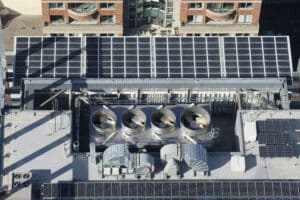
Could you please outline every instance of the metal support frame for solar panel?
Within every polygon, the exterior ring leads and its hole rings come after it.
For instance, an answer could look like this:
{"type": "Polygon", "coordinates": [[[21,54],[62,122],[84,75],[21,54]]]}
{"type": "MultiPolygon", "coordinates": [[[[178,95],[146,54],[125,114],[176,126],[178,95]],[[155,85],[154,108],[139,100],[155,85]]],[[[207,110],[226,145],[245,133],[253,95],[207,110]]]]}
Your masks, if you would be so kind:
{"type": "Polygon", "coordinates": [[[294,153],[293,150],[293,143],[291,133],[290,121],[289,120],[281,119],[267,119],[269,120],[262,121],[258,121],[256,122],[257,126],[257,139],[260,146],[259,147],[259,152],[261,157],[292,157],[294,153]]]}
{"type": "Polygon", "coordinates": [[[123,199],[127,198],[134,199],[138,198],[167,199],[214,198],[218,199],[229,198],[241,199],[246,198],[260,198],[267,199],[276,197],[279,198],[298,198],[300,194],[299,193],[300,180],[211,180],[207,181],[203,180],[197,181],[188,180],[174,181],[119,181],[83,182],[50,184],[50,183],[44,184],[42,188],[43,200],[72,197],[76,199],[108,199],[123,199]]]}

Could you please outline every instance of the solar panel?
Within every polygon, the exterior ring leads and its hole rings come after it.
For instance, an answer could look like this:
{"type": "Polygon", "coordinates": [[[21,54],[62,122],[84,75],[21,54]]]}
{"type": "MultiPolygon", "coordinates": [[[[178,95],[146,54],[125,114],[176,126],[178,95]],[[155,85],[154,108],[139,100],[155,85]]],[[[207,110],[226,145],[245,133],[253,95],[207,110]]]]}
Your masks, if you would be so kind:
{"type": "Polygon", "coordinates": [[[129,195],[129,189],[128,185],[130,184],[126,183],[122,183],[121,186],[121,196],[125,196],[124,197],[129,195]]]}
{"type": "Polygon", "coordinates": [[[44,200],[66,198],[87,199],[123,199],[127,198],[134,199],[138,198],[139,199],[149,198],[156,199],[180,199],[184,198],[195,199],[209,198],[224,199],[242,199],[257,198],[270,199],[275,197],[280,198],[298,198],[299,194],[299,180],[218,180],[211,180],[207,181],[203,180],[193,181],[179,181],[118,181],[113,181],[109,182],[105,181],[99,182],[62,183],[47,183],[42,186],[42,195],[44,200]]]}
{"type": "Polygon", "coordinates": [[[291,135],[291,131],[290,122],[289,120],[279,119],[267,119],[269,120],[261,121],[257,121],[257,139],[259,144],[260,144],[259,148],[259,152],[261,157],[292,157],[293,155],[293,143],[291,135]]]}
{"type": "MultiPolygon", "coordinates": [[[[188,191],[189,195],[187,196],[196,196],[197,187],[196,182],[192,182],[188,183],[188,191]]],[[[163,189],[165,190],[165,185],[163,185],[163,189]]],[[[165,192],[164,190],[164,194],[167,194],[165,192]]]]}
{"type": "Polygon", "coordinates": [[[82,50],[81,46],[82,38],[76,37],[16,37],[16,48],[15,63],[14,67],[15,73],[15,80],[17,84],[20,84],[20,79],[25,78],[77,78],[81,77],[82,54],[82,50]]]}
{"type": "Polygon", "coordinates": [[[273,196],[274,195],[272,187],[272,182],[264,182],[265,195],[268,196],[273,196]]]}
{"type": "Polygon", "coordinates": [[[293,150],[294,149],[290,146],[284,145],[268,145],[264,146],[259,146],[259,153],[261,157],[292,157],[294,155],[293,150]]]}
{"type": "Polygon", "coordinates": [[[290,83],[292,76],[292,66],[290,57],[288,37],[279,36],[281,37],[224,37],[224,50],[226,77],[232,78],[261,78],[265,77],[267,78],[282,77],[286,78],[290,83]]]}
{"type": "Polygon", "coordinates": [[[151,61],[150,38],[142,37],[87,37],[86,40],[87,64],[87,68],[86,77],[89,78],[151,78],[151,61]]]}
{"type": "Polygon", "coordinates": [[[300,194],[299,193],[300,191],[298,189],[298,184],[293,182],[291,182],[290,185],[291,196],[299,196],[300,194]]]}
{"type": "Polygon", "coordinates": [[[141,197],[145,196],[146,194],[146,188],[145,183],[142,183],[138,184],[138,196],[141,197]]]}
{"type": "Polygon", "coordinates": [[[141,78],[275,78],[282,77],[287,78],[289,85],[292,80],[292,67],[289,43],[288,37],[281,36],[275,37],[266,36],[262,37],[148,37],[139,37],[130,36],[126,37],[88,37],[84,38],[74,37],[16,37],[16,53],[14,66],[15,70],[15,80],[18,85],[22,78],[141,78]]]}
{"type": "Polygon", "coordinates": [[[279,182],[273,182],[273,186],[274,196],[282,196],[281,189],[281,183],[279,182]]]}
{"type": "MultiPolygon", "coordinates": [[[[101,183],[95,183],[95,196],[101,197],[102,195],[103,197],[103,184],[101,183]]],[[[122,186],[121,189],[121,195],[123,195],[122,190],[122,186]]]]}
{"type": "Polygon", "coordinates": [[[157,78],[221,78],[220,50],[218,37],[211,37],[207,38],[203,37],[155,37],[155,53],[157,78]]]}
{"type": "Polygon", "coordinates": [[[188,196],[188,183],[184,182],[180,182],[180,186],[179,190],[180,192],[180,196],[184,197],[187,196],[188,196]]]}

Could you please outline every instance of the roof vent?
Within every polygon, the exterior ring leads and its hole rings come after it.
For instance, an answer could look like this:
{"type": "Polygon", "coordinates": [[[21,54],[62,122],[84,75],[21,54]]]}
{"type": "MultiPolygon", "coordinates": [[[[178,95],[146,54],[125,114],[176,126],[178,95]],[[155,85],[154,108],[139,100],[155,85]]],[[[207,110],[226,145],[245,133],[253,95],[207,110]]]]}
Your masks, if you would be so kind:
{"type": "Polygon", "coordinates": [[[173,132],[175,130],[176,118],[176,117],[172,111],[166,108],[160,108],[152,113],[151,118],[151,123],[153,131],[156,134],[161,135],[173,132]]]}
{"type": "Polygon", "coordinates": [[[136,108],[132,108],[124,112],[122,116],[122,126],[126,135],[132,136],[139,133],[144,132],[145,128],[146,119],[146,115],[140,109],[136,108]]]}
{"type": "Polygon", "coordinates": [[[193,106],[188,108],[182,113],[181,120],[181,126],[186,135],[193,137],[194,136],[197,136],[208,133],[207,132],[211,122],[211,119],[209,114],[205,109],[200,106],[193,106]]]}
{"type": "Polygon", "coordinates": [[[106,136],[106,137],[110,135],[116,131],[116,120],[117,118],[113,111],[107,108],[100,108],[100,109],[93,113],[91,119],[92,125],[97,132],[102,135],[106,136]]]}

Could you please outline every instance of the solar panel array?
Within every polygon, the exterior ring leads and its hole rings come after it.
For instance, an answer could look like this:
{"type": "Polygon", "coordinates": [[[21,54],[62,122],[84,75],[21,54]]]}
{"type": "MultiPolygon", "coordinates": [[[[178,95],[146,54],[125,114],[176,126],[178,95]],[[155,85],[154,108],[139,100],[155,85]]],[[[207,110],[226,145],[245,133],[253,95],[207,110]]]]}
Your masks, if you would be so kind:
{"type": "Polygon", "coordinates": [[[89,37],[86,39],[87,61],[87,71],[86,76],[89,78],[151,78],[151,53],[150,38],[142,37],[104,37],[100,38],[94,37],[89,37]]]}
{"type": "Polygon", "coordinates": [[[16,37],[15,75],[16,79],[37,77],[42,78],[151,78],[261,78],[286,77],[290,83],[292,78],[292,68],[291,57],[289,49],[289,38],[284,36],[272,37],[264,37],[88,37],[84,38],[74,37],[16,37]]]}
{"type": "Polygon", "coordinates": [[[269,120],[261,121],[257,121],[257,139],[259,144],[260,144],[259,148],[259,152],[261,157],[291,157],[294,155],[293,150],[293,143],[291,135],[291,129],[290,122],[289,120],[281,119],[267,119],[269,120]]]}
{"type": "Polygon", "coordinates": [[[219,44],[220,42],[218,37],[157,37],[154,39],[155,47],[155,60],[156,72],[155,74],[157,78],[221,78],[220,48],[219,44]]]}
{"type": "Polygon", "coordinates": [[[81,77],[82,57],[82,38],[76,37],[16,37],[16,52],[14,69],[16,82],[20,82],[20,78],[74,78],[81,77]]]}
{"type": "Polygon", "coordinates": [[[299,198],[299,181],[259,180],[255,181],[251,180],[219,180],[215,181],[209,180],[211,181],[133,181],[129,182],[125,181],[105,182],[92,182],[72,183],[44,184],[42,188],[42,195],[44,200],[72,198],[77,199],[160,199],[247,199],[249,198],[254,199],[258,198],[263,199],[281,198],[279,199],[290,198],[299,198]]]}
{"type": "Polygon", "coordinates": [[[268,78],[277,77],[286,77],[291,80],[291,66],[289,54],[288,39],[287,37],[225,37],[224,40],[225,64],[227,77],[242,78],[248,78],[250,77],[257,78],[270,77],[268,78]]]}

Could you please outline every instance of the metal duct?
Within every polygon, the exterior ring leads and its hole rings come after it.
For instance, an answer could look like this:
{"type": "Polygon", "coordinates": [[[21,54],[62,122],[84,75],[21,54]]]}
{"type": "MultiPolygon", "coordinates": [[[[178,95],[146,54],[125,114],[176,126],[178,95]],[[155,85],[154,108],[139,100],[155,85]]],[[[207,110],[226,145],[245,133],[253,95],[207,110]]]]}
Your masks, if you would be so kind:
{"type": "Polygon", "coordinates": [[[175,177],[179,175],[180,173],[180,167],[177,160],[173,159],[172,159],[168,160],[168,161],[164,169],[164,174],[168,177],[175,177]]]}
{"type": "Polygon", "coordinates": [[[138,175],[146,177],[149,177],[154,170],[154,160],[152,156],[150,154],[146,153],[140,153],[136,154],[136,159],[135,174],[138,175]]]}
{"type": "Polygon", "coordinates": [[[122,168],[131,168],[131,158],[130,153],[126,145],[124,144],[117,144],[109,147],[104,151],[103,156],[103,167],[107,167],[111,168],[115,167],[122,168]]]}
{"type": "Polygon", "coordinates": [[[166,162],[171,159],[175,159],[180,160],[180,151],[181,147],[180,149],[180,144],[170,144],[163,146],[160,151],[160,155],[161,159],[162,160],[166,162]]]}
{"type": "Polygon", "coordinates": [[[205,148],[204,148],[199,144],[182,144],[181,147],[181,155],[186,164],[194,170],[197,171],[205,172],[209,170],[208,168],[207,157],[207,152],[205,148]]]}

